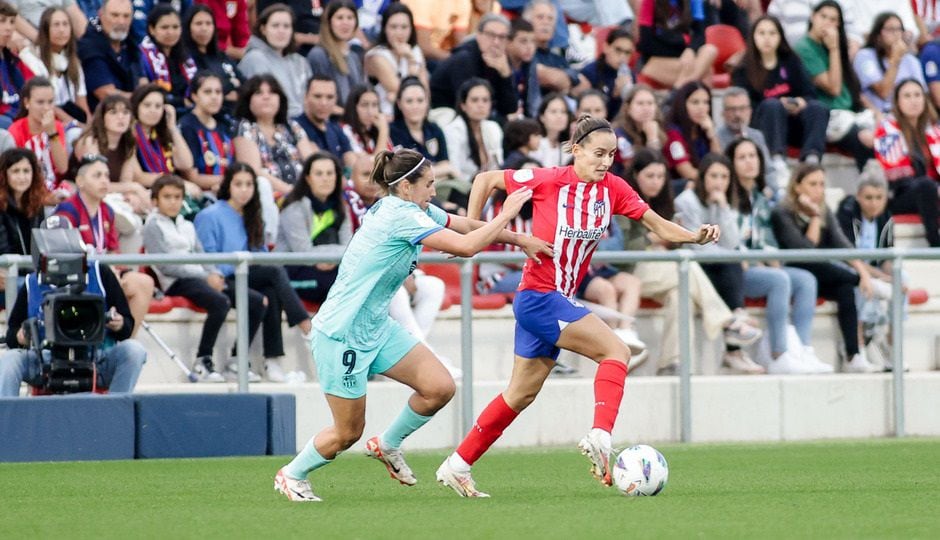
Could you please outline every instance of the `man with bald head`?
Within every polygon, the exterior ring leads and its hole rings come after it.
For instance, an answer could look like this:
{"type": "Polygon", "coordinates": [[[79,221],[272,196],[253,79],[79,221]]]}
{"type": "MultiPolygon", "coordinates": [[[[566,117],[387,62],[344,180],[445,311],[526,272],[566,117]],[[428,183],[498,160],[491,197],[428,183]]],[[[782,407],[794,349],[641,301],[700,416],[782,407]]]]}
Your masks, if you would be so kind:
{"type": "Polygon", "coordinates": [[[130,97],[138,78],[137,49],[129,38],[132,22],[133,8],[130,0],[104,0],[99,11],[99,20],[97,24],[90,24],[85,34],[78,43],[79,56],[85,76],[90,110],[94,111],[99,101],[109,94],[117,93],[130,97]]]}

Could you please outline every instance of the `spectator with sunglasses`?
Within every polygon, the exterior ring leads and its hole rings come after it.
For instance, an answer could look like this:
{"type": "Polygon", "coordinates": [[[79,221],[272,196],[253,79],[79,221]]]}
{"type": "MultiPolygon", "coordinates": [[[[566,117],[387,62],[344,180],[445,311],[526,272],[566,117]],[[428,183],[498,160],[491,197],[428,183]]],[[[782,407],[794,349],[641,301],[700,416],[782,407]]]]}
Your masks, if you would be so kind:
{"type": "Polygon", "coordinates": [[[445,107],[458,109],[457,91],[463,82],[473,78],[483,79],[492,87],[494,100],[493,108],[496,113],[503,116],[515,113],[518,108],[518,96],[506,50],[511,25],[503,15],[489,14],[482,17],[478,26],[475,41],[470,41],[438,66],[431,77],[430,84],[432,108],[445,107]]]}

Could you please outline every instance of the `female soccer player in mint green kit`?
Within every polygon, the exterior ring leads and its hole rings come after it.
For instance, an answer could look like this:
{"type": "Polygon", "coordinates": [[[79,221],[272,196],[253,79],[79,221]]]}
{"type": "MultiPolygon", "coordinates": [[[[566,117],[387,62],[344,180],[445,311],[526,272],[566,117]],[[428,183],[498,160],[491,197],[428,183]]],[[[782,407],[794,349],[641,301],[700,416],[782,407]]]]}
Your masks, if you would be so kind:
{"type": "Polygon", "coordinates": [[[306,477],[309,473],[331,462],[340,453],[360,439],[365,424],[366,382],[368,375],[380,373],[415,389],[405,408],[382,435],[371,438],[366,445],[368,454],[384,463],[393,478],[410,487],[417,482],[399,447],[405,438],[429,421],[451,399],[456,389],[452,378],[433,353],[388,316],[389,301],[415,267],[422,245],[459,256],[472,256],[495,241],[519,245],[531,259],[553,255],[551,244],[533,237],[509,232],[505,228],[533,193],[523,188],[507,198],[501,214],[488,223],[448,214],[429,203],[435,192],[432,164],[416,151],[404,149],[393,152],[384,151],[377,153],[371,179],[389,193],[371,207],[343,256],[335,283],[314,319],[311,346],[320,382],[335,422],[315,435],[292,461],[278,471],[274,489],[295,502],[319,501],[306,477]]]}

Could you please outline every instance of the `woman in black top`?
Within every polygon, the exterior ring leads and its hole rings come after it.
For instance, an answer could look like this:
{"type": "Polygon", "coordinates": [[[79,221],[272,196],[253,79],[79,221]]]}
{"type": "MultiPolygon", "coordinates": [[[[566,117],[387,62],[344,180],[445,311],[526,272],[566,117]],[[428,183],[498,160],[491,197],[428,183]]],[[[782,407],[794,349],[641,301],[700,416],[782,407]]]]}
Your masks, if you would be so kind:
{"type": "MultiPolygon", "coordinates": [[[[217,75],[222,82],[224,100],[222,110],[228,118],[233,114],[238,97],[238,90],[243,80],[235,62],[218,49],[217,32],[212,10],[208,6],[201,4],[194,4],[186,13],[182,31],[182,40],[199,70],[207,70],[217,75]]],[[[233,124],[230,128],[235,129],[233,124]]]]}
{"type": "MultiPolygon", "coordinates": [[[[31,150],[24,148],[12,148],[0,154],[0,254],[30,255],[31,249],[31,229],[40,227],[44,216],[43,205],[49,194],[36,156],[31,150]]],[[[0,289],[5,289],[6,272],[0,272],[0,289]]],[[[0,293],[0,306],[4,305],[5,296],[0,293]]],[[[28,273],[28,269],[22,269],[21,275],[28,273]]]]}
{"type": "Polygon", "coordinates": [[[428,120],[429,105],[430,101],[427,89],[418,77],[406,77],[400,82],[394,108],[394,121],[389,127],[389,133],[392,145],[415,150],[419,152],[432,163],[432,167],[437,178],[452,177],[456,175],[448,160],[447,146],[442,129],[436,124],[428,120]]]}
{"type": "Polygon", "coordinates": [[[186,93],[189,83],[198,68],[181,40],[180,15],[173,7],[167,4],[157,4],[147,15],[147,35],[141,41],[139,46],[140,52],[141,79],[138,86],[148,83],[155,83],[166,91],[166,102],[174,107],[180,113],[185,111],[187,107],[186,93]]]}
{"type": "Polygon", "coordinates": [[[772,16],[762,16],[753,24],[742,62],[733,74],[733,84],[747,90],[755,112],[751,124],[764,134],[770,152],[775,160],[782,160],[786,153],[787,145],[800,146],[800,161],[818,162],[825,150],[826,132],[829,114],[826,108],[816,100],[815,88],[799,58],[791,49],[784,36],[780,22],[772,16]]]}
{"type": "MultiPolygon", "coordinates": [[[[833,214],[825,204],[825,172],[819,164],[803,164],[796,170],[788,187],[786,199],[772,211],[771,218],[774,234],[781,249],[850,249],[854,247],[846,238],[833,214]]],[[[866,265],[859,260],[851,260],[848,265],[837,262],[796,262],[787,264],[807,270],[816,277],[820,296],[836,302],[838,322],[844,343],[845,362],[842,371],[870,372],[875,370],[860,349],[860,333],[855,291],[856,286],[864,296],[870,298],[874,293],[872,279],[866,265]]]]}

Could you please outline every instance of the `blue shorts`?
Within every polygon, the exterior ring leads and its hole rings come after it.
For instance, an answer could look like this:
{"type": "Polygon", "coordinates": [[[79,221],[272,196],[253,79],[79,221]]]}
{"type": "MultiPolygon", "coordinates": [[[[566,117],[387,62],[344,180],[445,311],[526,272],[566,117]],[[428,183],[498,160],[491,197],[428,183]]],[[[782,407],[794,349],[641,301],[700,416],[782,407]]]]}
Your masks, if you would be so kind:
{"type": "Polygon", "coordinates": [[[536,358],[540,357],[557,359],[560,350],[556,345],[562,330],[568,324],[579,320],[589,314],[590,310],[576,301],[567,297],[556,291],[548,292],[540,292],[524,289],[516,294],[513,304],[513,309],[516,321],[515,328],[515,355],[525,358],[536,358]]]}
{"type": "Polygon", "coordinates": [[[347,399],[356,399],[366,395],[366,383],[369,375],[383,373],[393,367],[419,343],[417,339],[392,320],[391,330],[387,339],[373,349],[365,350],[354,348],[315,329],[311,341],[311,349],[316,365],[319,382],[324,393],[347,399]]]}

